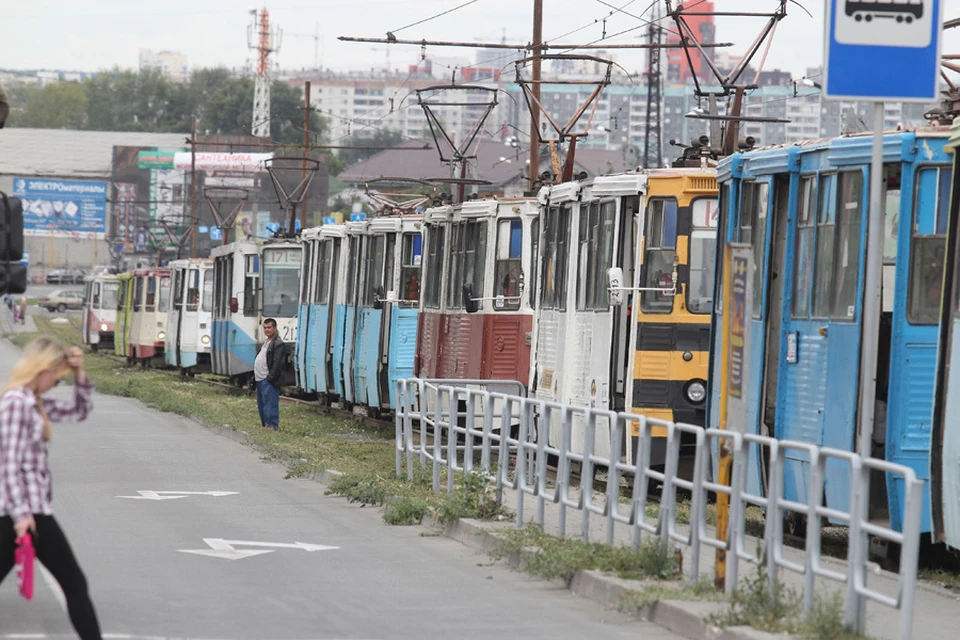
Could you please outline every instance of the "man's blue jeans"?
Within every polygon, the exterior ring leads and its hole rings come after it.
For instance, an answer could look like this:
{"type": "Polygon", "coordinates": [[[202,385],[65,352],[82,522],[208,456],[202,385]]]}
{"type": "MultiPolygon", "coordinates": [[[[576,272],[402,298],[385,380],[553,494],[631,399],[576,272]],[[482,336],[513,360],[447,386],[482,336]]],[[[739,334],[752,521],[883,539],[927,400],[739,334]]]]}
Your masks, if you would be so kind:
{"type": "Polygon", "coordinates": [[[256,383],[257,391],[257,404],[262,425],[278,431],[279,425],[279,392],[268,380],[263,380],[256,383]]]}

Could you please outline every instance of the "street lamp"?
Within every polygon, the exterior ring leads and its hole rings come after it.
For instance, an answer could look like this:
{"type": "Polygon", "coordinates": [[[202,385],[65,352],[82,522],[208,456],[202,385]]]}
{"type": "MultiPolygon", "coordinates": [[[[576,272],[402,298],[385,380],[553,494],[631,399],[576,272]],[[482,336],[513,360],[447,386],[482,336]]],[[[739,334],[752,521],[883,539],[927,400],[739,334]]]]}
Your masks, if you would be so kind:
{"type": "Polygon", "coordinates": [[[821,84],[807,77],[803,77],[798,80],[794,80],[794,97],[798,97],[798,87],[801,86],[819,89],[822,91],[823,88],[821,84]]]}

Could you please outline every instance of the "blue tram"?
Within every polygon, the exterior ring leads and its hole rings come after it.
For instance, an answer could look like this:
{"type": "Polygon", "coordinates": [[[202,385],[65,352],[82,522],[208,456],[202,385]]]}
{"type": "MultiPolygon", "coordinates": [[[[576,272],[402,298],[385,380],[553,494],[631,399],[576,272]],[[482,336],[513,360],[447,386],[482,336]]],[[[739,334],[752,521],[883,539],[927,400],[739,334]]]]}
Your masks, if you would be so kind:
{"type": "Polygon", "coordinates": [[[340,397],[343,393],[342,370],[334,368],[335,338],[344,336],[345,308],[335,303],[339,289],[343,286],[340,276],[341,258],[346,231],[344,225],[331,225],[305,230],[301,236],[303,250],[301,274],[301,291],[296,348],[297,387],[309,393],[316,393],[323,397],[340,397]]]}
{"type": "MultiPolygon", "coordinates": [[[[879,344],[863,344],[862,338],[869,171],[872,135],[858,135],[735,154],[719,162],[722,241],[752,245],[754,267],[747,335],[749,350],[745,396],[750,402],[745,431],[851,451],[856,451],[861,349],[878,349],[875,423],[872,427],[872,455],[912,467],[920,478],[929,478],[930,431],[944,237],[951,171],[945,147],[948,132],[942,126],[890,133],[884,135],[884,249],[879,344]]],[[[888,519],[894,528],[901,529],[904,497],[900,479],[889,478],[871,498],[871,518],[888,519]]],[[[808,465],[802,454],[790,453],[784,481],[786,498],[802,502],[808,465]]],[[[848,471],[827,466],[826,505],[847,509],[850,481],[848,471]]],[[[718,425],[719,387],[711,385],[709,424],[718,425]]],[[[749,476],[753,490],[758,490],[762,453],[756,451],[749,476]]],[[[923,528],[930,531],[929,504],[924,507],[923,528]]],[[[718,331],[712,331],[712,353],[719,353],[718,331]]],[[[718,380],[719,358],[714,358],[710,380],[718,380]]],[[[723,310],[716,305],[713,322],[718,327],[723,310]]]]}

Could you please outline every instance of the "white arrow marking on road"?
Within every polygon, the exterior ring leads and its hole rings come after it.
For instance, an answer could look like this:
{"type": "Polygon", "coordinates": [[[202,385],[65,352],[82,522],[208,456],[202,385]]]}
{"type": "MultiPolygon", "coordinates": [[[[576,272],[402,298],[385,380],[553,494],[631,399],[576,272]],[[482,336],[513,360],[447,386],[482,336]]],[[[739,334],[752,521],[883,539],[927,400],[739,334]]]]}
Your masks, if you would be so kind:
{"type": "Polygon", "coordinates": [[[310,552],[339,549],[339,547],[298,542],[292,543],[278,543],[234,540],[226,540],[218,538],[204,538],[204,543],[208,545],[211,549],[180,549],[179,552],[216,557],[224,559],[235,560],[270,553],[279,548],[299,549],[310,552]],[[273,547],[265,550],[236,549],[234,545],[261,547],[273,547]]]}
{"type": "Polygon", "coordinates": [[[138,496],[116,496],[122,498],[144,500],[166,500],[182,498],[192,495],[203,495],[215,497],[222,497],[232,495],[236,495],[240,492],[220,491],[206,491],[202,492],[184,491],[146,491],[140,490],[138,496]]]}

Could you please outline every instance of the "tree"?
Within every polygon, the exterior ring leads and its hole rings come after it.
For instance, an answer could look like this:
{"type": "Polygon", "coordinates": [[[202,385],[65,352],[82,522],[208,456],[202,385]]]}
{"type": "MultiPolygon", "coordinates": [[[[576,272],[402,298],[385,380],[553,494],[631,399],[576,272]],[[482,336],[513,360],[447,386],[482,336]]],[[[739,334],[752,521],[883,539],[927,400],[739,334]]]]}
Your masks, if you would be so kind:
{"type": "MultiPolygon", "coordinates": [[[[404,139],[403,134],[385,129],[379,129],[369,133],[360,133],[354,134],[344,139],[343,146],[371,147],[391,147],[399,145],[404,139]]],[[[348,167],[360,161],[368,158],[382,149],[341,149],[338,154],[339,159],[343,164],[343,168],[348,167]]]]}
{"type": "Polygon", "coordinates": [[[74,82],[57,82],[26,92],[20,113],[16,113],[16,102],[11,101],[15,112],[10,118],[9,126],[66,129],[86,129],[88,99],[84,85],[74,82]]]}

